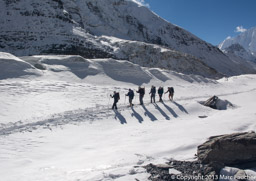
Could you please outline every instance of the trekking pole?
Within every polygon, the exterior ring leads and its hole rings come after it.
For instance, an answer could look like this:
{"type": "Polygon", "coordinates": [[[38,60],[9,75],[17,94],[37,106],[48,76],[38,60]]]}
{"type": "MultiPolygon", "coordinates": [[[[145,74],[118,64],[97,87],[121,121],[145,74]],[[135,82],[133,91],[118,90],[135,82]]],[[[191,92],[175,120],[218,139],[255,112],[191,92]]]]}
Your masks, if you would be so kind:
{"type": "Polygon", "coordinates": [[[136,91],[134,90],[135,102],[137,102],[137,100],[136,91]]]}

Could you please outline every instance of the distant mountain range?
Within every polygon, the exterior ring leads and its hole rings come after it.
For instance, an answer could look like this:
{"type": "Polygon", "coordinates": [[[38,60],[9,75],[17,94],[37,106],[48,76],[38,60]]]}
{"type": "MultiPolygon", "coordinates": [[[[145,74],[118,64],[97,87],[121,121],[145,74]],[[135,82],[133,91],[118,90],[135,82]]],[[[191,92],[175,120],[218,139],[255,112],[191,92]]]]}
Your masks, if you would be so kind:
{"type": "Polygon", "coordinates": [[[219,46],[219,48],[229,55],[232,54],[246,60],[251,61],[256,63],[256,27],[254,27],[244,32],[233,38],[229,37],[222,42],[219,46]]]}
{"type": "Polygon", "coordinates": [[[242,59],[233,59],[225,54],[216,47],[202,40],[185,30],[166,21],[152,12],[146,7],[140,5],[132,1],[124,0],[48,0],[41,1],[37,0],[0,0],[0,51],[8,52],[18,56],[22,56],[42,54],[65,54],[80,55],[86,58],[110,58],[127,60],[143,66],[163,68],[189,74],[196,74],[214,78],[249,73],[256,73],[256,68],[242,59]]]}

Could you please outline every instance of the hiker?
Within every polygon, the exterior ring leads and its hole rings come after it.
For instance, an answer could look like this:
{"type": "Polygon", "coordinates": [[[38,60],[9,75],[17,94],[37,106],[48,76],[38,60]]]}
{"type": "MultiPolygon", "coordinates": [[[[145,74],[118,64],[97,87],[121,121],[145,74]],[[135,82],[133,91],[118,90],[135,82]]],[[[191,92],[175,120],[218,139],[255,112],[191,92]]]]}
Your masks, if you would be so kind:
{"type": "Polygon", "coordinates": [[[168,87],[168,89],[165,93],[165,94],[169,92],[169,100],[173,101],[174,92],[174,88],[172,87],[168,87]]]}
{"type": "Polygon", "coordinates": [[[153,87],[152,85],[151,90],[149,94],[151,94],[151,103],[154,101],[155,104],[155,99],[156,89],[154,85],[153,87]]]}
{"type": "Polygon", "coordinates": [[[163,86],[162,88],[161,85],[158,89],[159,101],[159,102],[163,102],[162,97],[162,96],[164,92],[163,86]]]}
{"type": "Polygon", "coordinates": [[[117,102],[119,101],[120,97],[119,93],[115,91],[114,90],[114,94],[109,96],[113,98],[114,98],[114,102],[112,108],[113,110],[114,108],[117,109],[117,102]]]}
{"type": "Polygon", "coordinates": [[[140,106],[141,105],[143,105],[143,99],[145,92],[145,88],[140,87],[139,86],[138,91],[135,92],[139,93],[140,106]]]}
{"type": "Polygon", "coordinates": [[[133,106],[132,101],[134,97],[134,91],[131,89],[129,89],[128,93],[125,95],[129,97],[130,108],[131,107],[133,106]]]}

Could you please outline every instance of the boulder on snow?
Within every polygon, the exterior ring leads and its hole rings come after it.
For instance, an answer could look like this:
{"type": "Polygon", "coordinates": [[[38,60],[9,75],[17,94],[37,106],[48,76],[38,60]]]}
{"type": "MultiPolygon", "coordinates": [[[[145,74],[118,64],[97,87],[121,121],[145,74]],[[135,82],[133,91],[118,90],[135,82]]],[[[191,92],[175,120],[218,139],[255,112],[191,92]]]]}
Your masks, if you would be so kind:
{"type": "Polygon", "coordinates": [[[223,163],[224,165],[245,164],[243,163],[255,162],[256,160],[256,133],[254,132],[249,132],[251,133],[244,132],[246,133],[236,133],[227,135],[223,135],[212,137],[210,137],[208,141],[199,146],[198,145],[198,149],[197,153],[199,161],[204,164],[207,164],[215,162],[223,163]]]}
{"type": "Polygon", "coordinates": [[[207,100],[203,102],[200,102],[205,106],[206,106],[210,107],[214,109],[221,110],[225,110],[229,107],[233,107],[233,104],[230,102],[226,100],[222,100],[218,98],[218,97],[214,95],[215,96],[213,96],[207,100]]]}

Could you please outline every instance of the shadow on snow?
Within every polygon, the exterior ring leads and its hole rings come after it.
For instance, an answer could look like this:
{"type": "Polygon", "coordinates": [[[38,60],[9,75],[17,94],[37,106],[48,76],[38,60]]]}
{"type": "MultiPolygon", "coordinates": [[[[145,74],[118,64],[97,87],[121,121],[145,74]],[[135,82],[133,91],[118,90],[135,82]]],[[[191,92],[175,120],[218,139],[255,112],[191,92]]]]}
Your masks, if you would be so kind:
{"type": "Polygon", "coordinates": [[[121,124],[127,124],[127,122],[124,116],[119,112],[115,110],[114,109],[115,115],[115,119],[118,119],[119,120],[121,124]]]}
{"type": "Polygon", "coordinates": [[[141,114],[139,114],[135,111],[133,107],[131,108],[133,112],[131,115],[133,118],[133,116],[140,122],[138,123],[142,123],[144,121],[142,117],[139,115],[141,114]]]}
{"type": "Polygon", "coordinates": [[[144,115],[149,117],[151,120],[151,121],[155,121],[158,119],[150,112],[149,112],[147,108],[143,105],[142,106],[145,111],[144,115]]]}

